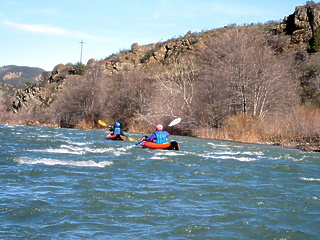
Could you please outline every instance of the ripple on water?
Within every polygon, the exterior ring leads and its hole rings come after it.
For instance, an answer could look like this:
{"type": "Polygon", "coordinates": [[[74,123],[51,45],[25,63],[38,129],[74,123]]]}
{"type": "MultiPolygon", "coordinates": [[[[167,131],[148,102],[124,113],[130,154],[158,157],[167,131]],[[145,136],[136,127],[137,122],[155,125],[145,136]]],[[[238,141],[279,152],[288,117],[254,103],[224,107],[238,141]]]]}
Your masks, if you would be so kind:
{"type": "MultiPolygon", "coordinates": [[[[0,207],[2,227],[1,234],[4,239],[133,239],[298,239],[315,240],[319,235],[319,211],[320,207],[319,178],[319,154],[270,146],[243,144],[174,136],[174,139],[181,143],[181,151],[166,151],[142,149],[131,142],[105,141],[105,132],[97,130],[64,129],[41,127],[0,125],[0,162],[2,169],[0,174],[1,196],[0,207]]],[[[140,138],[138,133],[128,133],[129,137],[140,138]]]]}

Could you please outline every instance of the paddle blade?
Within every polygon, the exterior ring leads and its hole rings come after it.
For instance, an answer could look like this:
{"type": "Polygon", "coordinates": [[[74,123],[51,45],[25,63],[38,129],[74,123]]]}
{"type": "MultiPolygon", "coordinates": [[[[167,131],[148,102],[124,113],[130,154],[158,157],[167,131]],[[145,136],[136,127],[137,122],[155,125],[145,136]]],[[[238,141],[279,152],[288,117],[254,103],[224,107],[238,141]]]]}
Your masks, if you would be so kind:
{"type": "Polygon", "coordinates": [[[101,120],[98,120],[98,123],[103,126],[108,126],[106,123],[101,120]]]}
{"type": "Polygon", "coordinates": [[[177,124],[180,123],[181,119],[182,118],[179,118],[175,119],[168,125],[169,127],[177,124]]]}
{"type": "Polygon", "coordinates": [[[133,138],[128,137],[129,141],[139,141],[133,138]]]}

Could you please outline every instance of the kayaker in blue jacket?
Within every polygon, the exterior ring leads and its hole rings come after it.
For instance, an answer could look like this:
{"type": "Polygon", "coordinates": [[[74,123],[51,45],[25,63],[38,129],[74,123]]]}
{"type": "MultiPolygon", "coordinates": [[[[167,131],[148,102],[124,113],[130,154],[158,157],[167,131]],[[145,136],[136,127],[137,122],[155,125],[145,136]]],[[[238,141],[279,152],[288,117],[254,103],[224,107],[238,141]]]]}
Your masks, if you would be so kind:
{"type": "Polygon", "coordinates": [[[143,139],[143,141],[151,142],[160,143],[160,144],[168,142],[167,141],[167,137],[170,135],[167,131],[163,131],[163,125],[159,124],[158,124],[155,126],[156,130],[152,135],[143,139]]]}
{"type": "Polygon", "coordinates": [[[113,127],[111,129],[110,127],[111,134],[116,135],[123,135],[124,137],[124,134],[120,123],[119,122],[115,122],[113,127]]]}

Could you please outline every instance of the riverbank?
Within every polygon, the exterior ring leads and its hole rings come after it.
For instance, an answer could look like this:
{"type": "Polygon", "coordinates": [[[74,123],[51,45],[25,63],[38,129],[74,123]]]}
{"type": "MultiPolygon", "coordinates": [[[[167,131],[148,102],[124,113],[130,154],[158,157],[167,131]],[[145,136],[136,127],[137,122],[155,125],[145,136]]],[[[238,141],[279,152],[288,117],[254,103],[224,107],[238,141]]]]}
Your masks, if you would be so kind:
{"type": "Polygon", "coordinates": [[[234,136],[234,132],[223,131],[225,132],[222,135],[220,130],[203,130],[201,131],[197,131],[197,134],[195,134],[195,137],[200,138],[214,139],[216,140],[236,142],[240,143],[255,144],[271,145],[278,146],[286,148],[293,148],[300,149],[306,151],[320,152],[320,136],[308,137],[302,137],[298,139],[293,139],[289,137],[287,138],[276,136],[271,136],[263,135],[263,137],[257,137],[257,135],[249,132],[241,135],[234,136]]]}
{"type": "MultiPolygon", "coordinates": [[[[282,140],[275,141],[274,137],[267,137],[264,135],[268,140],[257,137],[257,134],[253,134],[253,131],[249,132],[239,135],[235,135],[235,132],[231,132],[234,134],[230,134],[230,130],[228,131],[225,129],[220,130],[212,129],[201,129],[193,133],[193,137],[204,139],[212,139],[216,140],[236,142],[240,143],[255,144],[271,145],[283,147],[288,148],[293,148],[300,149],[306,151],[320,152],[320,138],[318,137],[309,138],[309,141],[290,141],[290,139],[285,139],[282,136],[282,140]]],[[[41,124],[36,121],[20,121],[19,123],[15,122],[16,123],[8,122],[1,122],[0,124],[24,125],[35,126],[39,126],[54,127],[61,128],[56,124],[41,124]]],[[[76,129],[96,130],[100,129],[104,130],[106,128],[102,128],[98,126],[96,127],[87,127],[89,126],[83,127],[77,126],[76,129]]],[[[134,132],[129,129],[130,132],[139,133],[136,128],[134,132]]]]}

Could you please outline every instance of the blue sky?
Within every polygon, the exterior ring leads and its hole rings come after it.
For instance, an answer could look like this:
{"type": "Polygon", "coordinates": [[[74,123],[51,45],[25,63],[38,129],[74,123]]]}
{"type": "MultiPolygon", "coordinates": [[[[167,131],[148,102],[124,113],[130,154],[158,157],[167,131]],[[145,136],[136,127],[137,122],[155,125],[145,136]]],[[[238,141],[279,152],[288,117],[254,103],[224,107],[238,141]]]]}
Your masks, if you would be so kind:
{"type": "Polygon", "coordinates": [[[146,0],[120,0],[116,1],[100,0],[0,0],[0,66],[11,65],[38,67],[51,71],[57,64],[76,63],[80,61],[81,43],[83,39],[82,62],[86,64],[88,60],[92,58],[99,60],[125,49],[130,49],[133,42],[142,45],[164,41],[175,37],[182,36],[189,31],[196,32],[218,28],[235,23],[239,25],[246,23],[264,23],[270,20],[280,20],[294,12],[296,6],[305,5],[306,0],[271,0],[267,1],[247,0],[159,0],[154,1],[146,0]]]}

